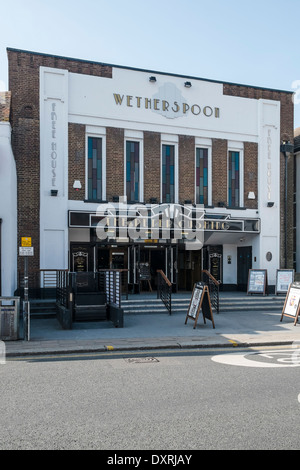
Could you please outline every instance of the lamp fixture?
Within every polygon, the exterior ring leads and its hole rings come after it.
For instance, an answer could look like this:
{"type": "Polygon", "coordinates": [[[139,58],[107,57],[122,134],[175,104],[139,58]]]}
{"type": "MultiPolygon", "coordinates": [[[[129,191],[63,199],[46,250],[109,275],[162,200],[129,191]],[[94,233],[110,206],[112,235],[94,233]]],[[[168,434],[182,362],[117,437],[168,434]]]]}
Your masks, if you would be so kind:
{"type": "Polygon", "coordinates": [[[288,141],[283,141],[281,145],[280,146],[280,150],[287,158],[292,152],[293,154],[294,148],[293,144],[292,144],[288,141]]]}
{"type": "Polygon", "coordinates": [[[267,207],[273,207],[274,206],[274,202],[268,202],[267,205],[267,207]]]}
{"type": "Polygon", "coordinates": [[[50,194],[51,192],[51,196],[57,196],[58,192],[58,190],[56,189],[51,189],[50,194]]]}
{"type": "Polygon", "coordinates": [[[74,180],[73,187],[76,191],[77,191],[82,188],[80,180],[74,180]]]}
{"type": "Polygon", "coordinates": [[[248,195],[248,199],[252,199],[255,200],[255,193],[253,192],[249,192],[248,195]]]}
{"type": "Polygon", "coordinates": [[[186,81],[184,84],[185,87],[190,88],[192,85],[190,81],[186,81]]]}
{"type": "Polygon", "coordinates": [[[153,83],[156,82],[156,77],[154,76],[150,76],[149,79],[149,81],[153,83]]]}

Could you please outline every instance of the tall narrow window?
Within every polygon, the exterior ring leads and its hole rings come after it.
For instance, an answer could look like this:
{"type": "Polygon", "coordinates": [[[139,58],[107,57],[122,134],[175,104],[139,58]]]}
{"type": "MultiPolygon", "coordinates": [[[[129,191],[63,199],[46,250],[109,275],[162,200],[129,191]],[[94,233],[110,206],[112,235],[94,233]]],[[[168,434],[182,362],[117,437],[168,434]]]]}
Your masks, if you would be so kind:
{"type": "Polygon", "coordinates": [[[162,202],[167,203],[175,203],[175,149],[174,145],[163,145],[162,148],[162,202]]]}
{"type": "Polygon", "coordinates": [[[196,204],[202,204],[207,205],[208,203],[208,148],[197,148],[196,151],[196,204]]]}
{"type": "Polygon", "coordinates": [[[128,202],[139,202],[140,198],[140,146],[139,142],[131,141],[126,141],[126,194],[128,202]]]}
{"type": "Polygon", "coordinates": [[[228,172],[228,205],[232,207],[238,207],[240,204],[240,153],[235,151],[229,151],[228,172]]]}
{"type": "Polygon", "coordinates": [[[102,138],[88,137],[88,200],[102,200],[102,142],[102,138]]]}

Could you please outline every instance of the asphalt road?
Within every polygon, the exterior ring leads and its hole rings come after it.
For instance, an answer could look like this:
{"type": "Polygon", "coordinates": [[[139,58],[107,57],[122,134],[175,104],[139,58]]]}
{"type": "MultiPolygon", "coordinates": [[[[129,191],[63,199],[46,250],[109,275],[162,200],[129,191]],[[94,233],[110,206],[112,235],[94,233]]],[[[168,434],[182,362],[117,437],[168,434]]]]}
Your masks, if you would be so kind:
{"type": "Polygon", "coordinates": [[[0,450],[35,449],[67,450],[79,449],[104,449],[109,451],[128,450],[174,451],[183,450],[261,450],[299,449],[300,439],[300,363],[298,351],[292,349],[268,348],[263,351],[251,349],[228,349],[173,351],[169,350],[136,352],[129,354],[113,352],[85,355],[31,357],[12,359],[0,365],[0,450]]]}

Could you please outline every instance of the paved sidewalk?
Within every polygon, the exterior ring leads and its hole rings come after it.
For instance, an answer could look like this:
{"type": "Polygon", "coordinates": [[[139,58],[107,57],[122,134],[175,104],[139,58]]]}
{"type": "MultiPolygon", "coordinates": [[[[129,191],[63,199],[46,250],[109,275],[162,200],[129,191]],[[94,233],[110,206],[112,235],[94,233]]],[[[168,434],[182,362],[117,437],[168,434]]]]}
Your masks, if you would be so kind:
{"type": "Polygon", "coordinates": [[[214,313],[215,329],[210,320],[203,321],[203,317],[201,311],[195,330],[193,320],[189,318],[185,325],[186,313],[176,312],[172,315],[155,313],[143,314],[124,314],[124,328],[116,328],[109,322],[92,322],[88,323],[80,322],[73,324],[73,330],[63,330],[56,318],[50,319],[31,319],[30,326],[30,337],[29,341],[20,340],[16,341],[6,341],[6,357],[30,354],[51,354],[116,350],[132,351],[146,349],[169,348],[192,348],[236,346],[256,346],[300,343],[300,323],[294,325],[293,319],[284,316],[281,322],[281,312],[275,311],[264,311],[259,309],[255,311],[238,311],[214,313]]]}

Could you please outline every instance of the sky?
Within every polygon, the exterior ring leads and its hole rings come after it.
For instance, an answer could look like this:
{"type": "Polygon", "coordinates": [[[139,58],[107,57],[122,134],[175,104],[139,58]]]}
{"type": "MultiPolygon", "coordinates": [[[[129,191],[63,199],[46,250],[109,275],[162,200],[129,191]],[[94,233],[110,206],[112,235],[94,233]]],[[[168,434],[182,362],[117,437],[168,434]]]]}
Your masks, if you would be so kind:
{"type": "Polygon", "coordinates": [[[1,25],[0,30],[0,91],[9,90],[7,56],[7,47],[68,57],[188,76],[290,91],[294,91],[294,128],[300,127],[300,67],[298,56],[300,48],[299,33],[300,1],[294,0],[163,0],[0,0],[1,25]]]}

